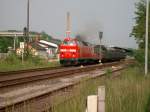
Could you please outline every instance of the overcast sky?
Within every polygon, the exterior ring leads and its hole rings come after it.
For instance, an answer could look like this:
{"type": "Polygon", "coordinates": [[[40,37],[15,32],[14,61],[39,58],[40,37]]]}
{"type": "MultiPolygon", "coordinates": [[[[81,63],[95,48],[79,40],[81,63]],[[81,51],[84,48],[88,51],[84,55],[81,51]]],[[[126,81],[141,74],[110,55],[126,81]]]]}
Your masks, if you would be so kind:
{"type": "MultiPolygon", "coordinates": [[[[98,31],[102,31],[104,32],[103,39],[103,43],[107,45],[112,45],[124,47],[129,47],[134,48],[137,46],[135,41],[133,37],[129,37],[130,32],[131,34],[132,27],[134,24],[134,19],[135,3],[140,0],[30,0],[30,30],[39,32],[44,31],[49,34],[56,38],[62,39],[65,37],[66,23],[66,15],[67,11],[69,11],[71,15],[71,36],[73,37],[78,34],[84,34],[87,38],[84,40],[89,41],[93,43],[99,43],[98,35],[98,31]]],[[[26,16],[27,0],[0,0],[0,30],[22,30],[26,25],[26,16]]]]}

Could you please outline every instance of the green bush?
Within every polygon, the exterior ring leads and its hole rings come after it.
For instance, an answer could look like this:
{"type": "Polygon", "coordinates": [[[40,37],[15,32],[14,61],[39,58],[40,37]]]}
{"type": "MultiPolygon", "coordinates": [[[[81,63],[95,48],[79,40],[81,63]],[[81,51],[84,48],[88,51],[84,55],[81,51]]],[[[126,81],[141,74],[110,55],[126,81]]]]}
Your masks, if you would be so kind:
{"type": "Polygon", "coordinates": [[[48,67],[52,67],[59,66],[59,62],[46,62],[48,61],[40,58],[41,57],[29,55],[28,57],[24,57],[24,60],[22,64],[21,56],[18,56],[14,54],[10,54],[6,59],[0,60],[0,71],[12,71],[17,70],[30,69],[37,68],[48,67]]]}
{"type": "Polygon", "coordinates": [[[27,58],[27,62],[28,60],[29,62],[34,64],[35,65],[44,65],[46,61],[38,56],[30,56],[27,58]]]}
{"type": "Polygon", "coordinates": [[[20,57],[16,57],[18,56],[14,53],[10,54],[9,55],[4,61],[3,59],[3,63],[13,64],[20,63],[22,61],[18,58],[20,57]]]}
{"type": "Polygon", "coordinates": [[[145,53],[143,49],[141,50],[136,50],[134,54],[135,59],[141,64],[144,64],[144,58],[145,60],[144,53],[145,53]]]}
{"type": "MultiPolygon", "coordinates": [[[[141,50],[137,50],[134,52],[134,56],[138,63],[137,64],[142,67],[144,67],[145,59],[145,50],[143,49],[139,49],[141,50]]],[[[149,49],[148,59],[150,59],[150,51],[149,49]]],[[[148,63],[150,69],[150,60],[148,60],[148,63]]]]}
{"type": "Polygon", "coordinates": [[[109,67],[106,71],[106,75],[109,79],[112,75],[112,69],[110,68],[109,67]]]}

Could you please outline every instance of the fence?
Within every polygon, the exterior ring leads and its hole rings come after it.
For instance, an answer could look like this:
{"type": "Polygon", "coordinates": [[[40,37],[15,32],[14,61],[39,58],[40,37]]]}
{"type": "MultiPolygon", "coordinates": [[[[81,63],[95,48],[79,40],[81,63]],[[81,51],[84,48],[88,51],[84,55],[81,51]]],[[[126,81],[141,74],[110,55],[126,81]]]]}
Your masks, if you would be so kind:
{"type": "Polygon", "coordinates": [[[104,86],[100,86],[98,89],[98,95],[92,95],[88,96],[87,101],[87,107],[86,112],[105,112],[105,87],[104,86]]]}

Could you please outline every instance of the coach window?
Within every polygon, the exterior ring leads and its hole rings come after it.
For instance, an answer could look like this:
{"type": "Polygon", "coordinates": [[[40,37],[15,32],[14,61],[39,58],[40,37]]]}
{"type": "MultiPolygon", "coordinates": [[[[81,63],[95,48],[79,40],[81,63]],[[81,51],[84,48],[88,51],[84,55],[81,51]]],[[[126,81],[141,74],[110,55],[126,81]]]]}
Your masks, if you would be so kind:
{"type": "Polygon", "coordinates": [[[82,46],[83,45],[82,42],[78,41],[76,41],[77,43],[77,45],[82,46]]]}

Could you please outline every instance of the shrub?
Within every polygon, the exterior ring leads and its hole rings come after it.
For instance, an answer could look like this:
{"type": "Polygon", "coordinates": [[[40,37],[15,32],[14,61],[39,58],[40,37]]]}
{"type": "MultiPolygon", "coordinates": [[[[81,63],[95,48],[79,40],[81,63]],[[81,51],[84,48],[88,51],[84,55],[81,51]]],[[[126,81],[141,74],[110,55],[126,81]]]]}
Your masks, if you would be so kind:
{"type": "Polygon", "coordinates": [[[14,53],[10,54],[9,55],[5,60],[2,61],[9,64],[14,64],[22,62],[21,61],[18,56],[14,53]]]}
{"type": "Polygon", "coordinates": [[[38,56],[31,56],[27,58],[27,62],[28,60],[29,62],[34,64],[35,65],[44,65],[46,61],[38,56]]]}
{"type": "Polygon", "coordinates": [[[106,71],[106,75],[109,79],[112,75],[112,69],[110,68],[109,67],[106,71]]]}
{"type": "MultiPolygon", "coordinates": [[[[137,50],[134,52],[134,56],[138,63],[137,64],[143,68],[144,67],[145,59],[145,50],[143,49],[139,49],[141,50],[137,50]]],[[[150,51],[149,49],[148,59],[150,59],[150,51]]],[[[148,60],[148,64],[150,68],[150,60],[148,60]]]]}

